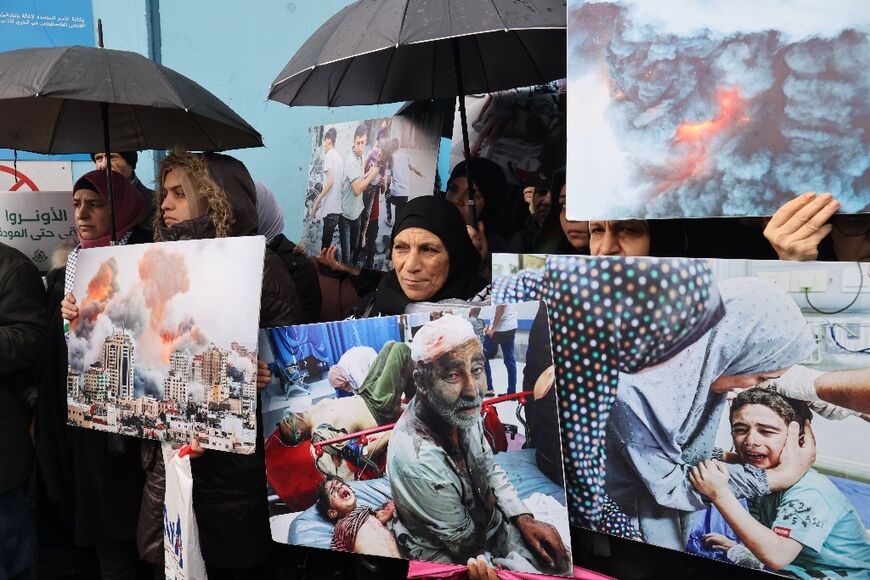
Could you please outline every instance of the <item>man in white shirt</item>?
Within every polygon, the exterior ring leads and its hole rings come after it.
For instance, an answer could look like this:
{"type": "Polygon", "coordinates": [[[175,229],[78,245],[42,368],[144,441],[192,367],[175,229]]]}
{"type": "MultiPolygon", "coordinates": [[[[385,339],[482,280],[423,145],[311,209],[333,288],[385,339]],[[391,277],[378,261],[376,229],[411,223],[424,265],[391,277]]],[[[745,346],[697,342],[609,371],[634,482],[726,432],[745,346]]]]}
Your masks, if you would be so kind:
{"type": "Polygon", "coordinates": [[[485,367],[487,378],[488,388],[487,395],[494,395],[492,376],[489,360],[494,357],[500,345],[502,350],[503,358],[507,371],[508,384],[506,394],[512,394],[516,393],[517,373],[516,359],[514,350],[515,336],[517,328],[517,318],[515,310],[516,306],[512,304],[503,304],[496,307],[495,313],[491,322],[486,328],[485,332],[486,338],[484,346],[486,359],[485,367]]]}
{"type": "Polygon", "coordinates": [[[414,165],[410,156],[405,152],[400,149],[400,142],[398,138],[394,138],[390,146],[393,151],[392,167],[391,174],[392,180],[390,188],[391,196],[387,205],[388,211],[387,224],[392,226],[391,205],[396,205],[396,216],[408,201],[411,185],[411,172],[415,173],[419,176],[423,176],[422,172],[414,165]]]}
{"type": "Polygon", "coordinates": [[[325,133],[323,139],[323,161],[322,190],[311,206],[310,213],[312,220],[317,220],[318,210],[322,204],[323,225],[321,249],[325,249],[331,246],[335,230],[338,225],[342,209],[340,188],[343,180],[343,163],[339,154],[335,149],[336,131],[332,126],[325,133]]]}

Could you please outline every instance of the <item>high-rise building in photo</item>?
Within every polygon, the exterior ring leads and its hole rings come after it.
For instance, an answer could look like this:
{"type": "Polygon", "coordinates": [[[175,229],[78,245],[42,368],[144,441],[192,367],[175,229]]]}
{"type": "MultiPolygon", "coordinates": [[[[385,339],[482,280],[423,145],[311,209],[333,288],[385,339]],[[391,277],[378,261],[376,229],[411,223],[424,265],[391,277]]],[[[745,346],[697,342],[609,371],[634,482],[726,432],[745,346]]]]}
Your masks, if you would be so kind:
{"type": "Polygon", "coordinates": [[[68,396],[74,397],[78,396],[81,392],[81,375],[78,373],[72,371],[71,367],[68,367],[67,380],[67,392],[68,396]]]}
{"type": "Polygon", "coordinates": [[[209,349],[202,353],[202,383],[209,386],[217,384],[223,389],[228,388],[227,375],[227,371],[228,353],[213,345],[209,349]]]}
{"type": "Polygon", "coordinates": [[[113,397],[119,399],[129,399],[133,397],[134,387],[135,347],[132,337],[123,330],[116,330],[104,342],[102,352],[102,364],[108,375],[109,384],[113,397]]]}
{"type": "Polygon", "coordinates": [[[178,350],[172,352],[170,358],[171,370],[177,375],[185,378],[189,383],[193,377],[193,356],[178,350]]]}
{"type": "Polygon", "coordinates": [[[98,401],[102,401],[106,399],[110,391],[109,386],[109,374],[100,362],[95,362],[86,369],[84,376],[84,393],[93,400],[98,401]]]}
{"type": "Polygon", "coordinates": [[[187,378],[175,373],[172,369],[164,381],[164,400],[173,400],[179,403],[186,403],[188,396],[188,382],[187,378]]]}

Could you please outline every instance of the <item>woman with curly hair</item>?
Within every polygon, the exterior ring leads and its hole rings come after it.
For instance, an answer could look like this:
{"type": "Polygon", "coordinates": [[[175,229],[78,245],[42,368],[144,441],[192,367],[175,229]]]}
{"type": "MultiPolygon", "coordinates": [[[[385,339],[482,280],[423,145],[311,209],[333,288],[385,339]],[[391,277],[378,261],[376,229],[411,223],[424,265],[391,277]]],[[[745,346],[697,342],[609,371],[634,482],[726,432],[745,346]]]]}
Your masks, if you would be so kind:
{"type": "MultiPolygon", "coordinates": [[[[193,480],[193,503],[199,527],[202,553],[210,578],[260,578],[265,572],[271,548],[261,427],[261,418],[258,422],[257,448],[254,454],[243,455],[215,452],[203,453],[194,441],[196,459],[192,462],[193,480]]],[[[155,241],[168,241],[257,235],[256,189],[250,174],[241,162],[229,156],[211,153],[196,154],[175,150],[161,162],[158,187],[155,197],[155,241]]],[[[162,558],[162,508],[165,480],[159,444],[146,444],[143,457],[148,479],[140,517],[139,547],[141,556],[151,562],[162,558]]],[[[293,279],[276,254],[266,251],[261,300],[260,325],[265,327],[294,325],[301,321],[301,311],[293,279]]]]}

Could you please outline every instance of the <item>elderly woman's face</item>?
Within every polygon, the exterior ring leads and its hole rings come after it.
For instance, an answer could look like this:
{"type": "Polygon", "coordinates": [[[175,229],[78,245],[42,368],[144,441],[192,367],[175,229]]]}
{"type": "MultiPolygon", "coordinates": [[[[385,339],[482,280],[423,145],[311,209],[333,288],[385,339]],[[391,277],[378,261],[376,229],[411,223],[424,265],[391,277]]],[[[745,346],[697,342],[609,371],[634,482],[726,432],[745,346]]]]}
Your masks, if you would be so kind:
{"type": "Polygon", "coordinates": [[[447,250],[439,237],[423,228],[408,228],[401,231],[394,239],[391,258],[402,290],[409,299],[416,302],[428,300],[438,292],[446,282],[449,272],[449,258],[447,250]]]}
{"type": "Polygon", "coordinates": [[[79,239],[87,241],[95,240],[108,234],[110,225],[110,207],[97,192],[87,189],[80,189],[74,192],[73,199],[74,214],[76,227],[79,239]]]}

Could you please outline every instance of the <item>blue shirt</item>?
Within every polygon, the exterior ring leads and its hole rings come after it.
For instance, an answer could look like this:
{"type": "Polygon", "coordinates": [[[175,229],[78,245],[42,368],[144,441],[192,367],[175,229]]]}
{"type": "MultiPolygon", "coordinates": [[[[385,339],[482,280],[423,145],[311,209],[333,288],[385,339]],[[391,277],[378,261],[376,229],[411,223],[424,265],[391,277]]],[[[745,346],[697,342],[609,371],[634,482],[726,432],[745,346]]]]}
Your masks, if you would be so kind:
{"type": "Polygon", "coordinates": [[[870,540],[856,511],[846,498],[828,478],[811,468],[800,480],[788,489],[750,500],[749,510],[753,517],[779,535],[799,541],[803,548],[796,558],[782,569],[801,578],[809,579],[823,577],[819,573],[835,578],[870,578],[870,540]]]}

